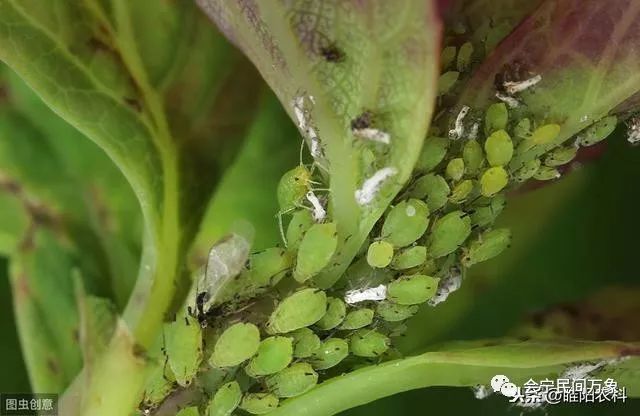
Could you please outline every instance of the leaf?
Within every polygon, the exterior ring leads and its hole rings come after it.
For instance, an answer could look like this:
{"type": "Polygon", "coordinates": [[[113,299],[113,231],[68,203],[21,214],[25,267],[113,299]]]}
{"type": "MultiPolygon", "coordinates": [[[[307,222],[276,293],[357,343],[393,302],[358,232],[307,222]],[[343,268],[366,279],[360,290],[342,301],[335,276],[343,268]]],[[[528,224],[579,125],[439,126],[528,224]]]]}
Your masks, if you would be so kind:
{"type": "Polygon", "coordinates": [[[331,286],[340,276],[387,205],[410,175],[428,126],[433,106],[437,73],[436,49],[440,29],[434,2],[421,0],[404,1],[400,7],[383,1],[272,2],[267,6],[252,0],[233,1],[199,0],[199,4],[225,35],[251,59],[299,127],[316,156],[316,162],[327,170],[327,180],[330,184],[331,207],[343,245],[335,265],[317,278],[316,283],[323,287],[331,286]],[[353,136],[350,130],[351,122],[367,110],[371,111],[376,119],[375,127],[391,135],[391,145],[388,151],[383,148],[374,149],[373,163],[365,163],[363,148],[369,146],[353,136]],[[369,206],[361,207],[355,201],[355,191],[378,170],[390,166],[398,171],[369,206]],[[301,107],[309,113],[305,120],[298,120],[293,106],[301,107]],[[322,156],[315,148],[316,144],[322,149],[322,156]],[[312,140],[316,132],[320,141],[312,140]]]}
{"type": "Polygon", "coordinates": [[[290,415],[324,416],[336,413],[377,399],[408,390],[432,386],[466,386],[487,385],[495,374],[505,374],[515,385],[521,385],[530,378],[537,380],[560,375],[569,365],[586,361],[615,360],[625,356],[627,359],[611,364],[611,368],[620,367],[627,373],[620,385],[627,385],[627,395],[640,396],[640,386],[637,382],[639,355],[638,344],[610,342],[591,343],[578,341],[547,343],[525,342],[515,343],[506,341],[485,342],[485,345],[476,341],[452,344],[439,350],[412,357],[363,368],[342,376],[328,380],[304,395],[285,401],[271,414],[275,416],[290,415]]]}

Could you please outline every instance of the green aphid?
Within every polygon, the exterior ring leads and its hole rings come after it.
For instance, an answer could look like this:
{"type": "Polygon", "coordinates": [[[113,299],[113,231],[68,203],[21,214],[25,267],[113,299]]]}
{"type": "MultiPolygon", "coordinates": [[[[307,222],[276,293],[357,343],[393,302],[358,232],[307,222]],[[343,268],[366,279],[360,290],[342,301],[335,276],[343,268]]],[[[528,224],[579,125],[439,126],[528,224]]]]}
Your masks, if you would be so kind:
{"type": "Polygon", "coordinates": [[[305,327],[297,330],[286,335],[293,337],[292,338],[294,347],[293,356],[297,358],[305,358],[309,357],[320,348],[321,342],[318,336],[310,329],[305,327]]]}
{"type": "Polygon", "coordinates": [[[246,373],[253,377],[263,376],[277,373],[285,368],[291,363],[293,356],[293,341],[291,338],[282,336],[272,336],[261,341],[257,353],[250,361],[246,368],[246,373]]]}
{"type": "Polygon", "coordinates": [[[457,71],[448,71],[443,74],[439,77],[438,84],[438,95],[442,95],[446,94],[451,90],[458,80],[460,73],[457,71]]]}
{"type": "Polygon", "coordinates": [[[414,246],[405,249],[397,253],[394,257],[391,263],[390,267],[395,270],[403,270],[419,266],[425,262],[427,257],[427,251],[425,246],[414,246]]]}
{"type": "Polygon", "coordinates": [[[534,175],[533,178],[540,181],[545,181],[557,179],[561,176],[560,172],[556,168],[542,165],[534,175]]]}
{"type": "Polygon", "coordinates": [[[447,46],[442,50],[440,64],[441,62],[441,67],[443,70],[448,68],[456,59],[457,52],[457,48],[454,46],[447,46]]]}
{"type": "Polygon", "coordinates": [[[567,146],[558,147],[552,150],[547,156],[544,161],[547,166],[555,167],[567,164],[575,158],[577,154],[578,148],[571,145],[567,146]]]}
{"type": "Polygon", "coordinates": [[[346,305],[342,299],[331,297],[327,298],[327,308],[326,312],[322,318],[316,323],[316,326],[324,330],[329,330],[334,328],[341,324],[345,317],[346,313],[346,305]]]}
{"type": "Polygon", "coordinates": [[[472,192],[474,188],[474,183],[471,179],[467,179],[457,184],[453,189],[449,198],[450,201],[455,204],[460,204],[466,201],[466,200],[472,192]]]}
{"type": "Polygon", "coordinates": [[[336,250],[338,242],[336,227],[335,223],[325,223],[321,224],[315,224],[311,226],[304,236],[298,249],[297,261],[293,276],[298,282],[303,282],[313,277],[329,264],[332,257],[336,250]]]}
{"type": "Polygon", "coordinates": [[[313,388],[317,383],[318,379],[318,375],[309,363],[303,362],[299,362],[293,364],[274,375],[266,379],[266,384],[268,389],[279,397],[284,398],[294,397],[302,394],[313,388]]]}
{"type": "Polygon", "coordinates": [[[390,322],[397,322],[405,320],[411,317],[418,311],[419,307],[416,305],[402,305],[395,303],[387,301],[382,301],[377,304],[376,311],[377,315],[381,317],[384,320],[390,322]]]}
{"type": "Polygon", "coordinates": [[[417,171],[427,172],[433,169],[441,163],[447,152],[450,141],[446,138],[433,136],[427,138],[424,142],[421,152],[415,167],[417,171]]]}
{"type": "Polygon", "coordinates": [[[447,177],[454,181],[459,181],[463,176],[465,171],[465,167],[464,162],[462,158],[455,158],[450,160],[446,168],[445,172],[447,177]]]}
{"type": "Polygon", "coordinates": [[[390,283],[387,287],[387,298],[391,301],[401,305],[414,305],[423,303],[430,299],[436,292],[438,285],[439,279],[431,276],[423,275],[411,275],[409,276],[404,276],[390,283]]]}
{"type": "Polygon", "coordinates": [[[463,72],[467,70],[471,64],[472,57],[474,49],[471,42],[465,42],[460,48],[457,58],[457,68],[459,72],[463,72]]]}
{"type": "Polygon", "coordinates": [[[199,412],[198,407],[194,406],[190,406],[181,409],[177,412],[175,416],[199,416],[199,412]]]}
{"type": "Polygon", "coordinates": [[[258,350],[260,343],[260,333],[258,327],[251,323],[242,323],[240,322],[228,327],[220,336],[216,342],[212,355],[208,362],[215,367],[232,367],[238,365],[254,356],[258,350]]]}
{"type": "Polygon", "coordinates": [[[556,124],[548,124],[542,126],[538,128],[527,138],[525,142],[527,147],[532,146],[542,146],[550,144],[554,142],[558,136],[561,129],[560,125],[556,124]]]}
{"type": "Polygon", "coordinates": [[[175,378],[168,367],[165,370],[165,365],[155,365],[145,381],[144,396],[143,394],[142,405],[146,408],[154,409],[163,402],[166,397],[176,388],[175,382],[175,378]]]}
{"type": "Polygon", "coordinates": [[[301,203],[306,194],[310,188],[311,182],[311,173],[305,166],[299,165],[283,175],[278,184],[277,191],[277,196],[281,212],[285,212],[297,208],[301,203]]]}
{"type": "Polygon", "coordinates": [[[277,247],[273,247],[251,255],[250,260],[250,277],[253,282],[260,286],[266,286],[272,283],[272,278],[282,272],[292,267],[292,259],[290,255],[286,250],[277,247]]]}
{"type": "Polygon", "coordinates": [[[531,134],[531,122],[529,118],[524,118],[519,121],[514,128],[513,132],[516,139],[523,140],[528,138],[531,134]]]}
{"type": "Polygon", "coordinates": [[[480,179],[480,183],[481,193],[483,196],[490,197],[496,194],[505,188],[508,183],[509,179],[507,171],[501,166],[497,166],[488,169],[483,173],[480,179]]]}
{"type": "Polygon", "coordinates": [[[173,322],[164,324],[164,331],[165,353],[167,357],[167,363],[175,377],[177,383],[182,386],[185,387],[190,385],[198,370],[201,362],[203,353],[202,342],[202,329],[197,319],[187,314],[184,318],[179,317],[173,322]]]}
{"type": "Polygon", "coordinates": [[[480,227],[487,227],[493,224],[504,208],[506,201],[504,194],[498,194],[491,198],[490,205],[478,207],[471,213],[472,225],[480,227]]]}
{"type": "Polygon", "coordinates": [[[513,178],[516,182],[521,183],[526,181],[533,177],[541,166],[541,161],[538,159],[534,159],[526,162],[524,164],[521,168],[514,172],[513,178]]]}
{"type": "Polygon", "coordinates": [[[381,233],[384,240],[396,247],[403,247],[413,243],[422,236],[428,227],[430,210],[427,204],[417,199],[410,199],[401,202],[392,208],[386,216],[381,233]]]}
{"type": "Polygon", "coordinates": [[[350,350],[355,356],[371,358],[380,356],[388,350],[390,345],[390,339],[385,335],[372,329],[360,329],[350,336],[349,340],[350,342],[350,350]]]}
{"type": "Polygon", "coordinates": [[[271,333],[286,333],[315,324],[325,315],[327,307],[327,298],[325,293],[321,290],[313,288],[307,288],[299,291],[282,300],[276,307],[269,319],[267,325],[267,330],[271,333]]]}
{"type": "Polygon", "coordinates": [[[581,135],[580,144],[583,146],[591,146],[601,141],[610,135],[615,130],[617,123],[617,116],[608,116],[601,119],[585,129],[581,135]]]}
{"type": "Polygon", "coordinates": [[[469,245],[468,249],[465,249],[461,260],[463,265],[468,268],[473,265],[490,259],[498,255],[508,248],[511,242],[511,233],[509,229],[505,228],[500,228],[483,233],[469,245]]]}
{"type": "Polygon", "coordinates": [[[492,133],[487,139],[484,146],[487,159],[491,166],[505,166],[512,158],[514,149],[512,140],[508,133],[504,130],[499,130],[492,133]]]}
{"type": "Polygon", "coordinates": [[[311,362],[314,368],[320,370],[324,370],[333,367],[341,362],[345,358],[348,356],[349,350],[349,345],[344,339],[338,338],[330,338],[323,342],[320,348],[311,356],[311,362]]]}
{"type": "Polygon", "coordinates": [[[242,398],[242,392],[240,386],[237,381],[232,381],[221,386],[209,402],[206,411],[206,416],[231,416],[232,412],[238,407],[242,398]]]}
{"type": "Polygon", "coordinates": [[[370,266],[376,268],[384,268],[388,266],[391,261],[393,257],[394,252],[394,248],[392,244],[386,241],[382,240],[380,241],[376,241],[370,244],[367,253],[367,261],[370,266]]]}
{"type": "Polygon", "coordinates": [[[279,401],[278,397],[271,393],[247,393],[243,397],[239,406],[242,409],[251,414],[259,415],[269,413],[278,407],[279,401]]]}
{"type": "Polygon", "coordinates": [[[485,123],[484,127],[485,135],[489,136],[493,133],[500,130],[506,130],[508,122],[508,111],[507,107],[505,103],[493,103],[487,110],[485,114],[485,123]]]}
{"type": "Polygon", "coordinates": [[[443,207],[447,203],[450,192],[450,188],[446,180],[442,176],[433,174],[427,174],[417,179],[411,189],[410,194],[413,198],[422,199],[426,199],[427,206],[430,212],[433,212],[443,207]]]}
{"type": "Polygon", "coordinates": [[[467,173],[473,175],[477,173],[482,166],[484,161],[484,154],[481,146],[477,140],[468,140],[465,144],[463,148],[463,159],[467,173]]]}
{"type": "Polygon", "coordinates": [[[468,215],[461,211],[454,211],[438,219],[434,224],[429,237],[428,254],[433,258],[439,258],[447,255],[458,249],[465,241],[471,232],[471,221],[468,215]]]}
{"type": "Polygon", "coordinates": [[[353,330],[362,328],[371,324],[373,320],[374,314],[374,310],[367,308],[361,308],[349,312],[346,316],[340,328],[340,329],[345,330],[353,330]]]}
{"type": "Polygon", "coordinates": [[[306,209],[301,209],[294,212],[288,225],[286,232],[286,237],[288,244],[288,248],[291,250],[297,250],[304,236],[309,229],[315,222],[311,211],[306,209]]]}

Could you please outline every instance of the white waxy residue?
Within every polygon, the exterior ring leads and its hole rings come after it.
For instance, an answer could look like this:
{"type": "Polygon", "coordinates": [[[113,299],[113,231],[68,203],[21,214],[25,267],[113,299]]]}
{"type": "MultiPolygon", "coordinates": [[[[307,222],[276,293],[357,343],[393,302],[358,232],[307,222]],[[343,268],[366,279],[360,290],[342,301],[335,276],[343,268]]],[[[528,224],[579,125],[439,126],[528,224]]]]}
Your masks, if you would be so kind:
{"type": "Polygon", "coordinates": [[[530,88],[539,83],[542,79],[542,75],[536,75],[526,80],[515,82],[512,81],[504,82],[504,87],[507,93],[511,95],[524,91],[530,88]]]}
{"type": "Polygon", "coordinates": [[[510,108],[515,108],[519,106],[520,102],[515,98],[497,91],[495,95],[500,101],[502,101],[507,104],[510,108]]]}
{"type": "Polygon", "coordinates": [[[453,129],[449,130],[449,138],[452,140],[458,140],[463,136],[464,132],[464,122],[463,124],[464,119],[467,115],[471,108],[467,106],[463,106],[457,116],[455,122],[453,129]]]}
{"type": "Polygon", "coordinates": [[[307,191],[306,198],[312,206],[313,208],[312,214],[314,221],[318,223],[323,221],[326,217],[326,211],[319,199],[314,193],[313,191],[307,191]]]}
{"type": "Polygon", "coordinates": [[[352,130],[354,136],[364,139],[385,144],[390,144],[391,139],[390,134],[381,130],[374,128],[363,128],[361,129],[356,129],[352,130]]]}
{"type": "Polygon", "coordinates": [[[449,295],[459,289],[461,285],[462,281],[462,275],[457,271],[450,274],[450,275],[441,280],[436,291],[436,294],[427,302],[431,306],[435,306],[443,302],[447,299],[449,295]]]}
{"type": "Polygon", "coordinates": [[[349,290],[345,294],[344,300],[347,304],[351,305],[365,301],[381,301],[386,299],[387,291],[387,287],[384,285],[379,285],[379,286],[370,288],[349,290]]]}
{"type": "Polygon", "coordinates": [[[355,197],[358,204],[362,206],[371,203],[385,181],[398,173],[397,169],[393,167],[385,167],[374,173],[370,178],[366,179],[361,188],[355,191],[355,197]]]}

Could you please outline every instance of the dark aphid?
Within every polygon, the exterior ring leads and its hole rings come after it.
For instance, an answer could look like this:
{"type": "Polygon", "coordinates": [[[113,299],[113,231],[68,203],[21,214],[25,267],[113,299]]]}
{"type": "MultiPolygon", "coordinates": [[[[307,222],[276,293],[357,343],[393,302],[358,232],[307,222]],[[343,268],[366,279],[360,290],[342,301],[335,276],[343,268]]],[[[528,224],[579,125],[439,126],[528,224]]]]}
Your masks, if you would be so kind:
{"type": "Polygon", "coordinates": [[[373,114],[370,110],[366,110],[358,116],[351,121],[351,130],[360,130],[370,128],[373,123],[373,114]]]}
{"type": "Polygon", "coordinates": [[[339,48],[335,44],[331,44],[320,49],[320,52],[327,62],[338,63],[344,61],[345,57],[345,53],[339,48]]]}
{"type": "Polygon", "coordinates": [[[514,62],[505,64],[500,72],[496,73],[494,80],[494,86],[497,91],[506,94],[505,83],[514,82],[519,82],[529,78],[533,75],[521,61],[515,61],[514,62]]]}

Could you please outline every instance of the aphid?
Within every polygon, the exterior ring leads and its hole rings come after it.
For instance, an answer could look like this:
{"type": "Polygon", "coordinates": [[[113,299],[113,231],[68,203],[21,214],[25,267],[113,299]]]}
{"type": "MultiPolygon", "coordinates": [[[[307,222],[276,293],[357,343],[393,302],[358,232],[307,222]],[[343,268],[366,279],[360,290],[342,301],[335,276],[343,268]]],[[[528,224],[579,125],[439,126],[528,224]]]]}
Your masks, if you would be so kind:
{"type": "Polygon", "coordinates": [[[466,200],[474,189],[474,181],[467,179],[457,184],[453,189],[449,198],[451,202],[456,204],[460,204],[466,201],[466,200]]]}
{"type": "Polygon", "coordinates": [[[176,414],[176,416],[199,416],[199,412],[198,407],[194,406],[190,406],[180,409],[176,414]]]}
{"type": "Polygon", "coordinates": [[[306,198],[312,206],[312,215],[315,222],[319,223],[325,220],[327,214],[325,209],[323,205],[313,191],[309,190],[306,194],[306,198]]]}
{"type": "Polygon", "coordinates": [[[474,140],[477,138],[479,129],[479,123],[476,122],[472,124],[470,131],[467,138],[469,140],[474,140]]]}
{"type": "Polygon", "coordinates": [[[505,228],[498,229],[495,229],[482,234],[465,249],[461,261],[464,266],[468,268],[475,264],[488,260],[502,253],[511,243],[511,233],[509,229],[505,228]]]}
{"type": "Polygon", "coordinates": [[[453,129],[449,130],[449,139],[454,140],[458,140],[463,136],[464,132],[464,125],[463,123],[464,119],[470,111],[470,107],[466,106],[463,106],[457,115],[453,129]]]}
{"type": "Polygon", "coordinates": [[[268,332],[273,333],[287,333],[314,324],[322,318],[326,312],[327,306],[327,298],[325,292],[314,288],[307,288],[296,292],[283,300],[278,304],[268,320],[267,327],[268,332]]]}
{"type": "Polygon", "coordinates": [[[320,52],[321,54],[327,62],[335,63],[339,63],[344,61],[345,55],[343,51],[334,44],[332,43],[327,46],[320,47],[320,52]]]}
{"type": "Polygon", "coordinates": [[[556,124],[548,124],[540,127],[535,130],[523,143],[527,149],[533,146],[538,146],[547,145],[553,143],[559,135],[561,129],[560,125],[556,124]]]}
{"type": "Polygon", "coordinates": [[[472,54],[474,50],[472,42],[465,42],[460,48],[457,58],[457,67],[458,71],[463,72],[468,69],[471,63],[472,54]]]}
{"type": "Polygon", "coordinates": [[[452,88],[458,80],[460,73],[457,71],[448,71],[443,74],[439,77],[438,84],[438,95],[443,95],[448,93],[452,88]]]}
{"type": "Polygon", "coordinates": [[[344,298],[345,302],[350,305],[356,304],[365,301],[378,301],[386,299],[387,289],[385,285],[381,284],[381,285],[375,287],[362,289],[356,289],[347,291],[344,298]]]}
{"type": "Polygon", "coordinates": [[[300,206],[309,189],[312,182],[311,179],[311,173],[304,165],[300,165],[286,172],[279,181],[277,189],[277,196],[281,212],[288,212],[300,206]]]}
{"type": "Polygon", "coordinates": [[[539,83],[542,79],[542,75],[536,75],[532,77],[525,80],[519,81],[506,81],[503,85],[505,90],[508,94],[513,95],[526,90],[534,86],[539,83]]]}
{"type": "Polygon", "coordinates": [[[368,128],[372,126],[374,117],[372,112],[367,110],[362,113],[355,118],[351,121],[350,126],[351,130],[360,130],[368,128]]]}
{"type": "Polygon", "coordinates": [[[446,69],[455,61],[457,53],[457,50],[455,46],[447,46],[442,50],[441,55],[440,61],[441,63],[441,67],[443,70],[446,69]]]}
{"type": "Polygon", "coordinates": [[[410,199],[401,202],[392,208],[386,216],[381,233],[383,239],[395,247],[404,247],[414,242],[424,234],[429,223],[429,208],[426,203],[416,199],[410,199]]]}
{"type": "Polygon", "coordinates": [[[484,156],[482,148],[478,141],[474,140],[470,140],[465,143],[463,150],[463,160],[465,164],[466,169],[469,174],[474,175],[478,172],[482,165],[484,161],[484,156]]]}
{"type": "Polygon", "coordinates": [[[519,101],[515,98],[503,93],[498,91],[494,96],[504,103],[510,108],[516,108],[520,105],[520,101],[519,101]]]}
{"type": "Polygon", "coordinates": [[[412,305],[424,303],[434,295],[438,286],[439,279],[431,276],[423,275],[412,275],[408,276],[404,276],[399,279],[392,282],[388,285],[388,299],[400,305],[412,305]]]}
{"type": "Polygon", "coordinates": [[[383,183],[398,173],[397,169],[393,167],[386,167],[377,171],[369,178],[365,180],[361,188],[355,191],[355,198],[358,204],[362,206],[367,205],[372,202],[379,191],[383,183]]]}
{"type": "Polygon", "coordinates": [[[165,353],[167,357],[167,363],[175,377],[177,383],[181,386],[185,387],[190,385],[197,372],[201,362],[203,353],[202,346],[202,330],[196,318],[186,314],[183,319],[179,318],[173,322],[165,324],[163,333],[165,353]]]}
{"type": "Polygon", "coordinates": [[[503,103],[493,103],[487,110],[485,114],[485,124],[484,129],[486,137],[490,135],[494,132],[500,130],[504,130],[507,128],[508,120],[508,111],[507,106],[503,103]]]}
{"type": "Polygon", "coordinates": [[[305,327],[297,330],[286,335],[293,338],[293,343],[294,347],[293,356],[297,358],[305,358],[309,357],[320,348],[321,342],[318,336],[310,329],[305,327]]]}
{"type": "Polygon", "coordinates": [[[279,401],[278,397],[271,393],[246,393],[243,397],[239,407],[249,413],[259,415],[267,413],[272,411],[278,407],[279,401]]]}
{"type": "MultiPolygon", "coordinates": [[[[146,379],[144,393],[140,408],[149,413],[160,405],[164,400],[177,386],[175,378],[170,368],[165,365],[158,364],[154,366],[152,371],[146,379]]],[[[168,358],[166,362],[168,365],[168,358]]]]}
{"type": "Polygon", "coordinates": [[[545,165],[549,166],[554,167],[560,166],[568,163],[574,159],[577,154],[578,148],[574,146],[562,146],[554,149],[549,153],[545,159],[545,165]]]}
{"type": "Polygon", "coordinates": [[[288,243],[288,248],[291,250],[297,250],[304,236],[310,227],[315,223],[311,212],[305,209],[301,209],[294,212],[287,228],[286,235],[286,240],[288,243]]]}
{"type": "Polygon", "coordinates": [[[209,362],[213,367],[232,367],[238,365],[254,356],[258,350],[260,343],[260,335],[258,327],[251,323],[244,323],[240,322],[231,326],[224,331],[217,340],[209,362]]]}
{"type": "Polygon", "coordinates": [[[302,394],[313,388],[317,383],[318,379],[318,375],[309,363],[303,362],[299,362],[293,364],[274,375],[266,379],[266,384],[268,389],[279,397],[284,398],[294,397],[302,394]]]}
{"type": "Polygon", "coordinates": [[[209,402],[205,414],[208,416],[230,416],[234,410],[238,407],[242,398],[242,392],[240,386],[237,381],[232,381],[221,386],[209,402]]]}
{"type": "Polygon", "coordinates": [[[259,286],[264,286],[272,283],[272,278],[282,272],[288,269],[292,266],[292,258],[288,251],[278,247],[273,247],[251,255],[250,260],[250,276],[253,282],[259,286]]]}
{"type": "Polygon", "coordinates": [[[416,169],[420,171],[427,172],[435,168],[445,157],[450,142],[445,138],[432,136],[426,139],[424,142],[420,155],[416,164],[416,169]]]}
{"type": "Polygon", "coordinates": [[[450,160],[445,170],[447,177],[454,181],[459,181],[464,174],[465,169],[464,162],[462,158],[455,158],[450,160]]]}
{"type": "Polygon", "coordinates": [[[474,226],[483,227],[487,227],[493,224],[496,219],[502,211],[506,203],[506,197],[502,194],[498,194],[491,198],[490,204],[487,206],[482,206],[475,209],[471,215],[472,222],[474,226]]]}
{"type": "Polygon", "coordinates": [[[471,220],[463,211],[456,211],[449,213],[437,220],[434,224],[429,237],[428,251],[431,258],[438,258],[447,255],[455,251],[461,245],[462,245],[471,232],[471,220]]]}
{"type": "Polygon", "coordinates": [[[426,246],[413,246],[405,249],[396,254],[393,259],[391,263],[390,267],[395,270],[402,270],[411,268],[416,267],[422,264],[426,261],[426,246]]]}
{"type": "Polygon", "coordinates": [[[316,321],[316,326],[324,330],[329,330],[334,328],[341,324],[345,317],[346,313],[346,306],[343,300],[332,297],[328,297],[327,300],[327,308],[326,312],[322,318],[317,322],[316,321]]]}
{"type": "Polygon", "coordinates": [[[353,333],[349,339],[350,343],[350,351],[356,356],[373,358],[381,355],[389,349],[390,343],[390,339],[385,335],[374,330],[366,329],[359,329],[353,333]]]}
{"type": "Polygon", "coordinates": [[[627,124],[628,128],[627,135],[627,140],[631,145],[635,145],[640,142],[640,117],[637,116],[630,119],[627,124]]]}
{"type": "Polygon", "coordinates": [[[583,146],[591,146],[603,140],[611,134],[615,130],[617,123],[617,116],[608,116],[601,119],[585,129],[583,133],[580,136],[580,144],[583,146]]]}
{"type": "Polygon", "coordinates": [[[541,163],[539,159],[531,159],[533,160],[526,161],[523,166],[519,169],[513,174],[513,178],[516,182],[521,183],[533,177],[541,166],[541,163]]]}
{"type": "Polygon", "coordinates": [[[393,245],[386,241],[382,240],[371,243],[367,251],[367,261],[370,266],[376,268],[384,268],[388,266],[391,261],[393,257],[394,250],[393,245]]]}
{"type": "Polygon", "coordinates": [[[531,121],[527,118],[523,118],[518,122],[514,128],[514,136],[519,139],[525,139],[531,135],[531,121]]]}
{"type": "Polygon", "coordinates": [[[483,196],[490,197],[494,195],[504,189],[508,183],[509,178],[507,173],[505,169],[501,166],[496,166],[488,169],[483,173],[480,179],[481,193],[483,196]]]}
{"type": "Polygon", "coordinates": [[[349,345],[344,339],[338,338],[330,338],[323,342],[321,346],[311,357],[311,363],[315,369],[324,370],[333,367],[341,362],[345,358],[346,358],[349,352],[349,345]]]}
{"type": "Polygon", "coordinates": [[[376,313],[384,320],[390,322],[397,322],[405,320],[409,318],[415,314],[419,310],[418,306],[414,305],[402,305],[391,302],[385,301],[379,303],[376,308],[376,313]]]}
{"type": "Polygon", "coordinates": [[[373,320],[374,314],[374,310],[367,308],[361,308],[349,312],[346,316],[339,329],[346,330],[353,330],[362,328],[367,326],[371,324],[373,320]]]}
{"type": "Polygon", "coordinates": [[[290,337],[276,336],[272,336],[261,341],[259,347],[255,356],[251,359],[246,367],[246,373],[253,377],[263,376],[277,373],[285,368],[291,363],[293,356],[293,341],[290,337]]]}
{"type": "Polygon", "coordinates": [[[552,180],[560,178],[561,174],[556,168],[548,166],[541,166],[536,172],[533,176],[534,179],[541,181],[545,181],[552,180]]]}
{"type": "Polygon", "coordinates": [[[450,188],[446,181],[442,176],[433,174],[427,174],[417,179],[413,185],[410,192],[410,196],[419,199],[426,199],[426,204],[430,212],[433,212],[438,210],[446,205],[450,192],[450,188]]]}
{"type": "Polygon", "coordinates": [[[294,279],[299,282],[303,282],[314,276],[327,266],[335,252],[338,244],[337,232],[335,223],[326,223],[322,224],[315,224],[310,227],[303,237],[298,249],[296,265],[293,274],[294,279]]]}
{"type": "Polygon", "coordinates": [[[508,133],[504,130],[498,130],[491,134],[487,139],[484,146],[488,162],[492,166],[504,166],[510,161],[513,155],[513,143],[508,133]]]}

